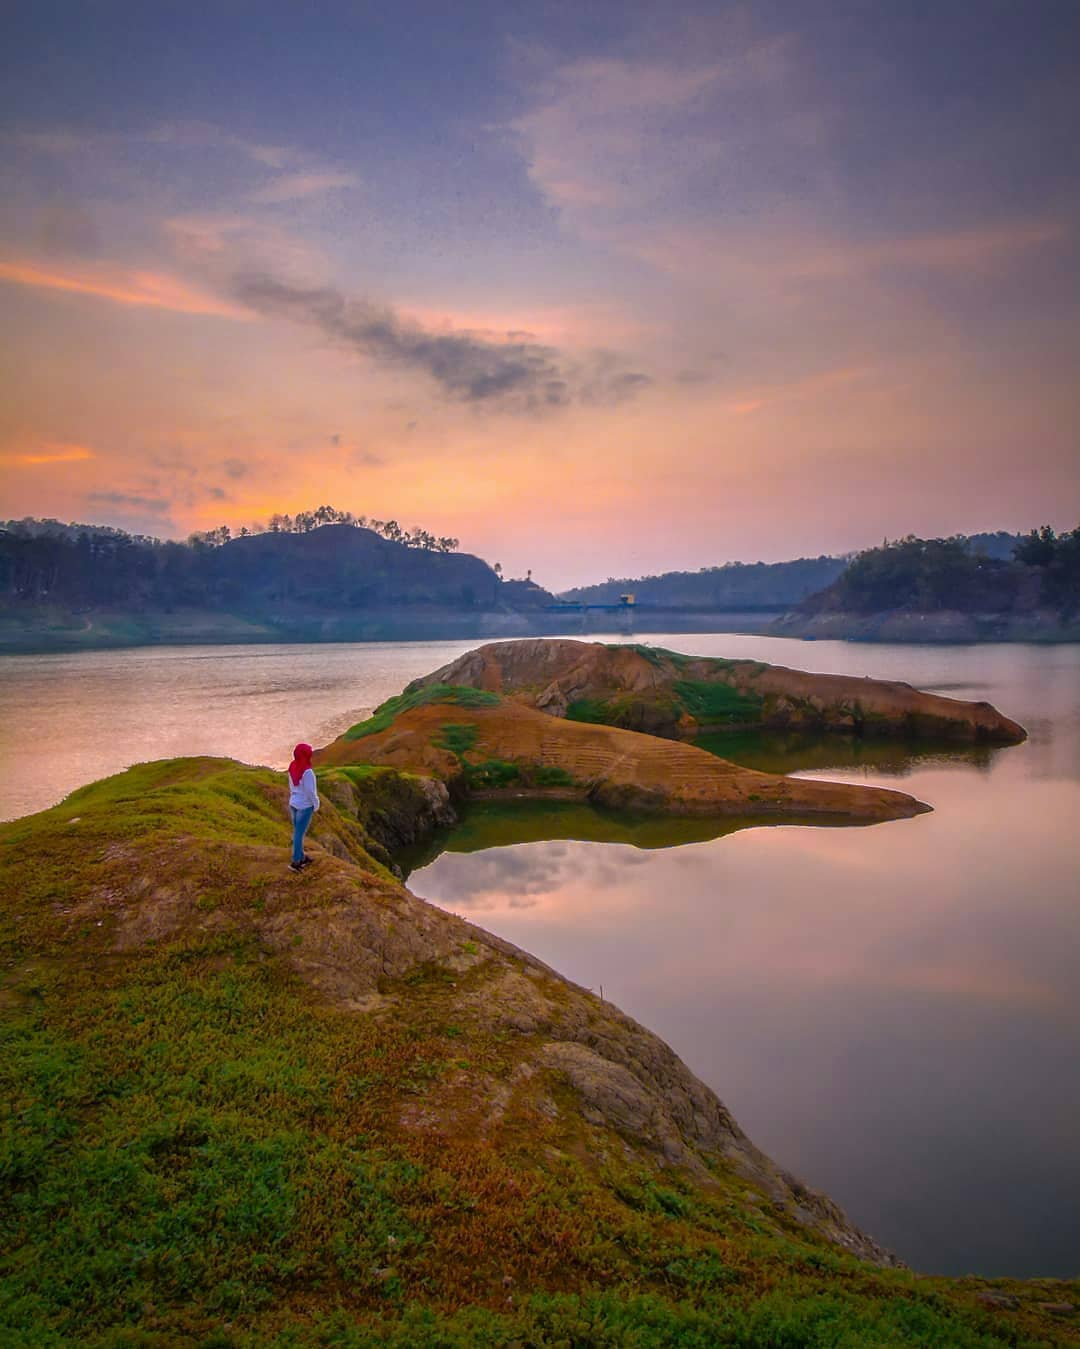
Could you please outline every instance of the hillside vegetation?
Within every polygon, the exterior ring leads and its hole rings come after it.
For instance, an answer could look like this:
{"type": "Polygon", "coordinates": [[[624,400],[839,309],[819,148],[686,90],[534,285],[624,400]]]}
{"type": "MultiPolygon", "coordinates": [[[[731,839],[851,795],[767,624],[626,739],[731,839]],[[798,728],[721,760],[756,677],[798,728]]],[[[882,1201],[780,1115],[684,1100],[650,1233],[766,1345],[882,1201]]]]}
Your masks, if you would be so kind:
{"type": "Polygon", "coordinates": [[[320,772],[324,802],[310,839],[315,864],[299,876],[290,871],[280,776],[216,758],[149,763],[77,791],[58,807],[0,828],[0,1344],[15,1346],[442,1346],[814,1346],[949,1345],[969,1349],[1076,1342],[1080,1283],[924,1278],[899,1267],[831,1203],[776,1167],[743,1134],[719,1101],[647,1030],[514,947],[411,896],[393,875],[393,848],[452,818],[445,786],[363,761],[360,752],[377,733],[354,740],[356,762],[320,772]]]}
{"type": "Polygon", "coordinates": [[[490,607],[497,602],[500,582],[492,568],[478,558],[433,546],[457,540],[434,541],[428,547],[347,523],[328,523],[302,531],[272,530],[230,538],[218,534],[195,536],[186,543],[168,542],[112,531],[67,529],[48,533],[16,528],[0,531],[0,606],[7,609],[47,605],[91,611],[101,608],[166,610],[187,607],[260,613],[268,607],[299,604],[331,609],[424,604],[455,607],[490,607]]]}
{"type": "Polygon", "coordinates": [[[630,592],[639,604],[688,608],[718,609],[761,606],[772,607],[795,604],[810,594],[827,586],[844,570],[846,563],[843,558],[823,556],[778,563],[753,563],[731,562],[720,566],[706,567],[695,572],[677,571],[635,578],[609,578],[606,582],[567,590],[559,597],[565,601],[601,604],[617,603],[621,595],[630,592]]]}
{"type": "Polygon", "coordinates": [[[910,536],[861,553],[830,587],[806,600],[801,608],[809,614],[835,610],[863,613],[902,608],[927,612],[947,609],[998,612],[1040,604],[1071,615],[1080,605],[1080,529],[1059,535],[1046,526],[1017,541],[1011,559],[992,557],[974,550],[964,537],[924,540],[910,536]]]}

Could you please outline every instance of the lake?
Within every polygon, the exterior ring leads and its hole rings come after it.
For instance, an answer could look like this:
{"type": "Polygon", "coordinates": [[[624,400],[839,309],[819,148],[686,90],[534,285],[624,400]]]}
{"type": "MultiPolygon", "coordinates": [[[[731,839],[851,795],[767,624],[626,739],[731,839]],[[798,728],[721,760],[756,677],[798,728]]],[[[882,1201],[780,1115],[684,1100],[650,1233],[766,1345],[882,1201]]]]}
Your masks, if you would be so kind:
{"type": "MultiPolygon", "coordinates": [[[[1030,731],[1023,746],[981,751],[743,737],[715,747],[762,768],[899,787],[935,807],[916,819],[860,828],[772,826],[707,837],[709,830],[600,816],[584,808],[476,808],[433,860],[420,858],[409,888],[519,944],[579,983],[595,989],[662,1036],[722,1098],[753,1140],[789,1169],[836,1199],[859,1224],[917,1268],[933,1272],[1076,1276],[1080,1264],[1080,646],[902,647],[697,634],[648,636],[649,643],[702,654],[749,657],[821,671],[895,678],[956,697],[989,700],[1030,731]]],[[[344,645],[150,649],[0,658],[0,726],[7,770],[0,784],[0,817],[9,818],[51,805],[76,786],[144,759],[209,752],[283,768],[297,739],[323,744],[409,680],[469,649],[474,641],[344,645]]]]}

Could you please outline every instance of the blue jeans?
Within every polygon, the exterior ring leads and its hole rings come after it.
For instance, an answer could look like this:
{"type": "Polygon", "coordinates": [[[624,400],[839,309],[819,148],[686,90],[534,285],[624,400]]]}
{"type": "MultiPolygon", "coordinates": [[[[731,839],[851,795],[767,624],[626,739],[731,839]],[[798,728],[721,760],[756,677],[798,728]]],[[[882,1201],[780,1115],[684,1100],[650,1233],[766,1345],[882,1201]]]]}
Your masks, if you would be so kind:
{"type": "Polygon", "coordinates": [[[301,809],[289,807],[294,827],[292,862],[297,863],[302,861],[304,856],[303,841],[314,812],[312,807],[301,809]]]}

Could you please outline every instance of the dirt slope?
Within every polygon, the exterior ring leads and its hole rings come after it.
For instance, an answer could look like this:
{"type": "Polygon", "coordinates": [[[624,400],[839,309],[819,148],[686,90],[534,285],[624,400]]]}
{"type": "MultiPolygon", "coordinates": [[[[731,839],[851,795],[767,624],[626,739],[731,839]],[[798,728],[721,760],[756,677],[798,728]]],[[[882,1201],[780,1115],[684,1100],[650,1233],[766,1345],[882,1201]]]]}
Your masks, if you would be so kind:
{"type": "Polygon", "coordinates": [[[777,776],[743,768],[692,746],[613,727],[564,720],[506,699],[479,706],[462,706],[438,698],[400,711],[384,729],[357,737],[349,732],[315,756],[320,768],[353,764],[383,765],[446,780],[481,790],[496,785],[516,791],[557,790],[585,797],[596,805],[677,814],[812,817],[848,822],[867,822],[911,817],[930,809],[906,794],[885,789],[777,776]]]}

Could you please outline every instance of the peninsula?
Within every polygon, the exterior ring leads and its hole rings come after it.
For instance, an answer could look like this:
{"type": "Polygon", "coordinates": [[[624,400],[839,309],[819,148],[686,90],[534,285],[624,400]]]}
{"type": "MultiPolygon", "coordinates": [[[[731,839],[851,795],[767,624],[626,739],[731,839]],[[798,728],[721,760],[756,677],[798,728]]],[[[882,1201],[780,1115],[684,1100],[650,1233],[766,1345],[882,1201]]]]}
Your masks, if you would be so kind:
{"type": "Polygon", "coordinates": [[[594,783],[663,782],[665,794],[634,803],[671,811],[743,809],[755,784],[776,820],[813,808],[856,820],[904,817],[922,808],[904,794],[831,784],[791,784],[716,761],[702,751],[626,730],[562,720],[488,691],[427,685],[401,696],[322,753],[323,805],[310,836],[314,865],[298,876],[284,866],[287,833],[279,775],[220,758],[149,763],[79,790],[54,809],[0,827],[0,1017],[4,1090],[0,1326],[13,1342],[69,1344],[114,1342],[400,1346],[575,1342],[601,1345],[819,1343],[841,1330],[850,1345],[1076,1343],[1080,1284],[913,1276],[829,1200],[777,1166],[748,1140],[722,1102],[647,1029],[514,946],[413,896],[397,878],[396,853],[453,821],[462,792],[579,792],[587,756],[594,783]]]}

